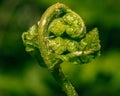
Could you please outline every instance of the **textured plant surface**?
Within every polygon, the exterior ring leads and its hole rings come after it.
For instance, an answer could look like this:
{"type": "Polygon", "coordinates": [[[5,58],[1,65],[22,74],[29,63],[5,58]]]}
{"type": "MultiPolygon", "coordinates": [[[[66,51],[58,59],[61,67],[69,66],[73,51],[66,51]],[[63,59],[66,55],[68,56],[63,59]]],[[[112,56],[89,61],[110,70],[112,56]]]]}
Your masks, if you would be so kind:
{"type": "Polygon", "coordinates": [[[78,95],[71,83],[67,79],[64,75],[61,69],[60,64],[64,62],[74,64],[82,64],[90,62],[92,59],[99,55],[100,45],[99,37],[97,28],[95,28],[91,31],[90,32],[86,32],[86,28],[84,23],[81,17],[63,4],[59,3],[55,3],[57,4],[53,5],[47,9],[43,15],[38,23],[38,24],[33,25],[28,31],[29,32],[24,32],[22,36],[23,41],[26,47],[26,51],[33,55],[39,62],[41,66],[48,68],[48,69],[52,74],[61,87],[65,92],[67,96],[78,96],[78,95]]]}

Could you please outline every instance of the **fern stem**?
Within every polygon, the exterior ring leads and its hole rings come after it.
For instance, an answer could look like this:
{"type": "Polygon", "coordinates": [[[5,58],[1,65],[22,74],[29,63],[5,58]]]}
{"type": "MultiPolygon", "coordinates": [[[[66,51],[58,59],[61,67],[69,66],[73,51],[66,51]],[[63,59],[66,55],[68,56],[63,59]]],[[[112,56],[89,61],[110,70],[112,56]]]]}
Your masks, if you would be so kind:
{"type": "Polygon", "coordinates": [[[67,96],[79,96],[75,89],[71,83],[66,77],[62,71],[62,70],[59,64],[56,64],[56,65],[53,70],[50,70],[53,76],[58,83],[61,87],[64,92],[65,92],[67,96]]]}

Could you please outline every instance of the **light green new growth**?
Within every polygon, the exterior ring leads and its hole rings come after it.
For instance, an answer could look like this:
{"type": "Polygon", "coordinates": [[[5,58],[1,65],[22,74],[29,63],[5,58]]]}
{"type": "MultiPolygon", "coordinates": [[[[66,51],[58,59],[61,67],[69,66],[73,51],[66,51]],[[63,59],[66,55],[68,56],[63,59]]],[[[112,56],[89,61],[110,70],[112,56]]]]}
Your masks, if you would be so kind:
{"type": "Polygon", "coordinates": [[[79,96],[70,82],[64,75],[61,69],[60,64],[64,62],[70,62],[74,64],[82,64],[90,62],[91,60],[100,54],[100,45],[99,36],[97,28],[95,28],[91,31],[90,32],[86,32],[86,28],[84,23],[81,17],[63,4],[59,3],[56,3],[47,9],[41,18],[41,19],[38,23],[38,24],[32,26],[28,31],[28,32],[23,33],[22,37],[24,45],[26,46],[26,51],[33,55],[39,61],[40,65],[48,68],[54,77],[58,82],[61,87],[65,91],[67,96],[79,96]]]}

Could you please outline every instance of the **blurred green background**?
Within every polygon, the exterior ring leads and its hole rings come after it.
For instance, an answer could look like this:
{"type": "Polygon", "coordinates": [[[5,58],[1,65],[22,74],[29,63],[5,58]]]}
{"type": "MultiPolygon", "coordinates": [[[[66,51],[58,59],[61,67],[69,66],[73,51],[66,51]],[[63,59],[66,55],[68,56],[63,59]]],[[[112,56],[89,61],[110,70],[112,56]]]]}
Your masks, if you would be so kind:
{"type": "Polygon", "coordinates": [[[101,44],[102,48],[101,49],[101,56],[91,62],[91,63],[83,65],[78,65],[62,64],[63,71],[67,76],[75,87],[80,96],[120,96],[120,0],[0,0],[0,96],[65,96],[61,90],[58,85],[49,72],[45,69],[39,66],[36,60],[26,53],[21,39],[21,35],[23,32],[28,30],[28,28],[38,21],[45,10],[51,5],[57,2],[64,3],[81,16],[85,22],[88,31],[95,27],[98,27],[100,36],[101,44]]]}

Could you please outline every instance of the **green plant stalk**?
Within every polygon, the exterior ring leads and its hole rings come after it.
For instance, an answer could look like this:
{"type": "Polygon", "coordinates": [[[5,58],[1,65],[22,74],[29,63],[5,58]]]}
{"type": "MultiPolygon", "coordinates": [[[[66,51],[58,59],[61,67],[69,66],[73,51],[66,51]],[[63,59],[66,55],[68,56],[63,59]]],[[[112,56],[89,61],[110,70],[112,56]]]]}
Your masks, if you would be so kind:
{"type": "Polygon", "coordinates": [[[100,45],[99,36],[97,28],[95,28],[91,31],[88,33],[86,33],[86,28],[83,21],[81,17],[63,4],[59,3],[57,3],[48,8],[42,16],[39,22],[31,27],[28,31],[29,32],[24,32],[22,36],[23,42],[24,43],[26,47],[26,51],[30,53],[32,56],[36,58],[41,66],[44,67],[48,68],[48,69],[59,84],[66,94],[68,96],[78,96],[78,95],[75,89],[70,82],[66,77],[62,71],[60,64],[64,62],[70,62],[74,64],[82,64],[90,62],[92,59],[99,55],[100,51],[100,45]]]}
{"type": "Polygon", "coordinates": [[[38,42],[43,42],[43,44],[39,44],[42,46],[40,46],[40,50],[44,50],[42,51],[41,51],[44,57],[46,57],[44,61],[46,61],[45,63],[49,65],[47,65],[52,74],[56,80],[57,82],[58,80],[59,84],[65,92],[66,92],[67,96],[78,96],[78,95],[71,83],[69,82],[63,73],[61,68],[60,65],[60,63],[63,61],[57,60],[57,63],[56,60],[54,64],[54,61],[51,66],[51,58],[49,56],[49,52],[48,54],[49,49],[47,48],[46,47],[45,41],[43,40],[46,40],[41,38],[47,37],[48,34],[46,32],[47,26],[48,28],[49,23],[53,17],[57,14],[61,14],[59,9],[61,8],[63,9],[67,9],[67,7],[65,5],[57,3],[57,5],[54,5],[48,9],[47,10],[44,14],[41,19],[42,23],[41,21],[38,26],[40,27],[37,29],[41,29],[39,31],[40,40],[39,38],[40,41],[38,42]],[[47,51],[45,50],[44,49],[44,48],[48,49],[47,51]]]}
{"type": "Polygon", "coordinates": [[[60,68],[60,64],[57,65],[57,63],[53,70],[51,70],[51,72],[56,81],[58,82],[59,86],[61,86],[62,90],[66,93],[67,96],[79,96],[75,89],[71,83],[66,77],[62,71],[61,66],[60,68]]]}

